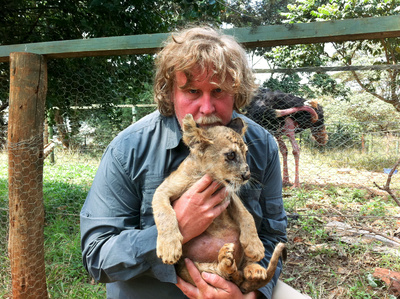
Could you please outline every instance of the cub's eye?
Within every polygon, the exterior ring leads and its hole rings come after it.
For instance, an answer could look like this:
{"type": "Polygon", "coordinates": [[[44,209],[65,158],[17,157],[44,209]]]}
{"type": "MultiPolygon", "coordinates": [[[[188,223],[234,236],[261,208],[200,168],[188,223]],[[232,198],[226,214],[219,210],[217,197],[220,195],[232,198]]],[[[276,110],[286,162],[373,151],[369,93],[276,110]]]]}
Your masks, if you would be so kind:
{"type": "Polygon", "coordinates": [[[226,156],[228,160],[234,160],[236,157],[236,153],[234,151],[230,151],[232,152],[226,153],[226,156]]]}

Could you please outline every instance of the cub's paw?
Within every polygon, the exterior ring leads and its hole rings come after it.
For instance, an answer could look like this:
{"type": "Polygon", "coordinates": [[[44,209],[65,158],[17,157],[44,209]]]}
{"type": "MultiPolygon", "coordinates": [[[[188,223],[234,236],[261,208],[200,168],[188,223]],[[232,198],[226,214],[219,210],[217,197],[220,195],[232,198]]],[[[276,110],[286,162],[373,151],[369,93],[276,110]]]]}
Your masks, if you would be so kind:
{"type": "Polygon", "coordinates": [[[252,261],[259,261],[264,258],[265,254],[265,251],[264,246],[259,238],[256,238],[244,248],[244,252],[247,257],[252,261]]]}
{"type": "Polygon", "coordinates": [[[267,279],[267,270],[263,267],[260,265],[256,263],[254,263],[245,267],[244,272],[244,276],[246,280],[253,281],[261,281],[267,279]]]}
{"type": "Polygon", "coordinates": [[[157,242],[157,249],[156,247],[158,257],[161,258],[164,264],[175,264],[181,258],[182,254],[182,248],[181,239],[179,238],[167,239],[158,237],[157,242]]]}
{"type": "Polygon", "coordinates": [[[218,269],[222,272],[230,275],[231,274],[237,271],[237,267],[234,258],[234,244],[232,243],[227,243],[220,249],[218,257],[218,269]]]}

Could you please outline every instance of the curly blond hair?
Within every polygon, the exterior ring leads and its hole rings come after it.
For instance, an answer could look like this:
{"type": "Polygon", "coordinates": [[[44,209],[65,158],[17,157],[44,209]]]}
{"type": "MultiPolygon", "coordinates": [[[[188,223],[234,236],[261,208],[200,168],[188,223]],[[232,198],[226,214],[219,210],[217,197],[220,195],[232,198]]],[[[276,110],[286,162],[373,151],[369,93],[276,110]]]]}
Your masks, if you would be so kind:
{"type": "Polygon", "coordinates": [[[234,95],[234,110],[239,111],[243,107],[249,103],[257,87],[254,76],[247,59],[245,51],[232,36],[222,34],[211,28],[207,27],[188,28],[178,33],[173,33],[166,42],[165,46],[158,54],[156,58],[156,72],[154,86],[154,99],[157,104],[160,113],[166,116],[171,116],[175,114],[172,97],[175,80],[175,75],[177,71],[183,72],[187,78],[187,86],[191,81],[191,70],[198,67],[201,72],[212,72],[219,80],[219,86],[234,95]]]}

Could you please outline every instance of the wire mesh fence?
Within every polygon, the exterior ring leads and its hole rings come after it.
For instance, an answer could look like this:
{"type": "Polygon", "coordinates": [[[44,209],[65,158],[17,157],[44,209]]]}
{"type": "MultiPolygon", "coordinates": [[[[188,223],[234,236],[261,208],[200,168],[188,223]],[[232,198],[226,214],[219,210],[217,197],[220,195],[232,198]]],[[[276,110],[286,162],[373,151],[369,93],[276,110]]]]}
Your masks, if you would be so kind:
{"type": "MultiPolygon", "coordinates": [[[[75,58],[48,61],[48,81],[47,104],[44,144],[54,144],[44,160],[43,177],[43,195],[45,216],[44,239],[47,283],[50,294],[64,294],[52,296],[78,297],[83,294],[91,294],[93,298],[104,298],[104,287],[96,285],[81,266],[79,238],[79,213],[94,176],[103,151],[111,140],[123,129],[156,109],[152,103],[153,57],[149,55],[131,55],[133,56],[75,58]],[[67,284],[74,285],[74,290],[64,289],[67,284]]],[[[316,143],[311,130],[306,128],[294,136],[300,147],[299,174],[300,188],[311,185],[324,186],[342,186],[371,189],[375,188],[373,182],[382,185],[386,182],[388,171],[400,157],[400,128],[399,115],[392,106],[370,96],[358,89],[349,101],[339,101],[332,97],[324,96],[319,99],[319,105],[323,106],[325,130],[328,138],[322,146],[316,143]]],[[[9,241],[8,170],[13,165],[8,163],[9,146],[3,139],[0,158],[0,296],[6,298],[11,296],[10,263],[7,246],[9,241]]],[[[293,182],[295,173],[295,159],[292,154],[293,148],[285,134],[281,140],[288,146],[288,169],[289,181],[293,182]]],[[[8,72],[5,66],[1,72],[0,93],[4,104],[8,96],[8,72]]],[[[0,137],[5,136],[5,125],[7,121],[7,112],[3,110],[0,137]]],[[[400,183],[397,173],[391,187],[399,194],[400,183]]],[[[37,213],[34,206],[30,213],[37,213]]],[[[27,192],[32,192],[27,184],[27,192]]]]}

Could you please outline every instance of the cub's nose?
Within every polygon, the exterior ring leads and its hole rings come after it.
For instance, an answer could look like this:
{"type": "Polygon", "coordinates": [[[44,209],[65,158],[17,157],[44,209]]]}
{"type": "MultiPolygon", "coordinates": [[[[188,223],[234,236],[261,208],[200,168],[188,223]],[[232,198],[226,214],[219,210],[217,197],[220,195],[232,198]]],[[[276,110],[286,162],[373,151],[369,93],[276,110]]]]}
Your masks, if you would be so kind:
{"type": "Polygon", "coordinates": [[[251,172],[247,172],[243,174],[242,173],[242,178],[244,181],[249,180],[251,176],[250,173],[251,172]]]}
{"type": "Polygon", "coordinates": [[[245,170],[242,174],[242,179],[245,181],[250,179],[251,175],[250,170],[249,172],[249,168],[250,167],[246,166],[245,170]]]}

